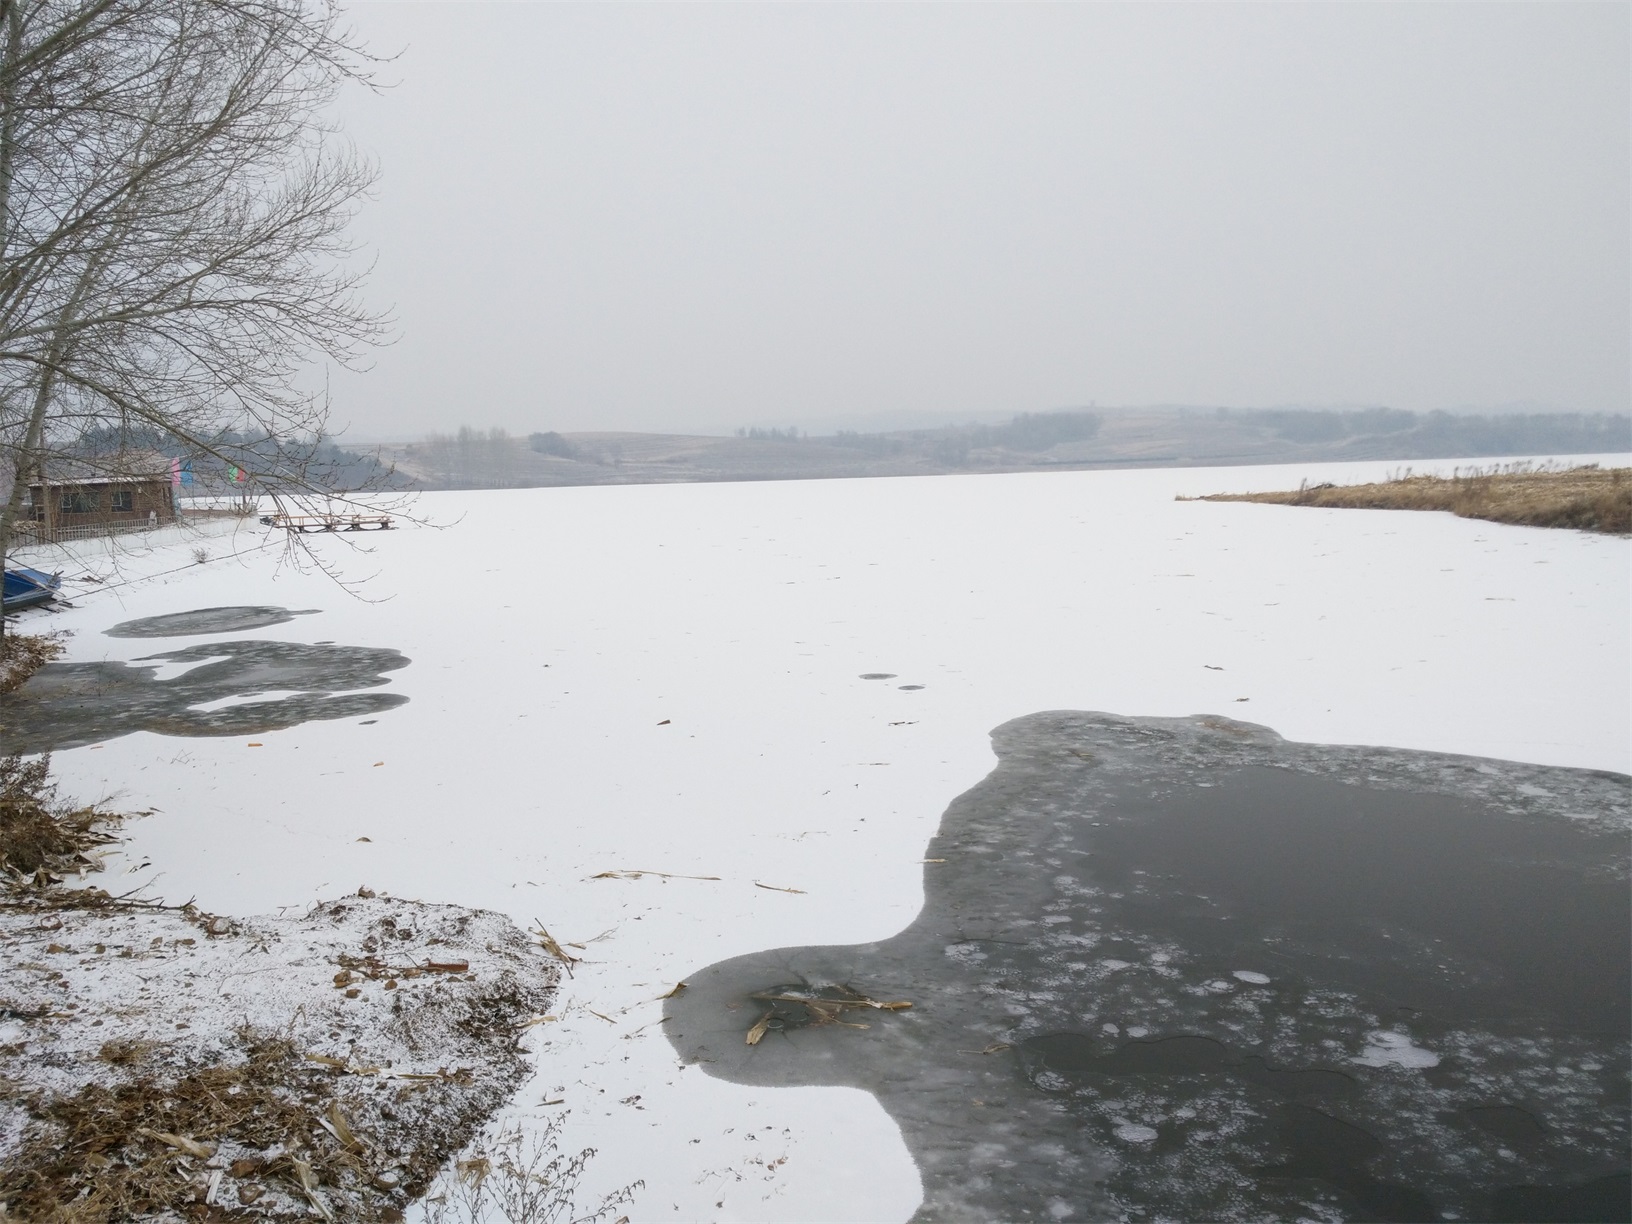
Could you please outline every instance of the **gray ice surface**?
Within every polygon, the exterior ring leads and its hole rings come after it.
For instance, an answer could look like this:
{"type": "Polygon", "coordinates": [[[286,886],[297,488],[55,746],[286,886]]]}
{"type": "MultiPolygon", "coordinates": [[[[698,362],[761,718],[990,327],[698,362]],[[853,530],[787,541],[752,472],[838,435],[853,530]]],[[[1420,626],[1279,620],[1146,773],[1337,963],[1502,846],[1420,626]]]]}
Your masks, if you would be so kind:
{"type": "Polygon", "coordinates": [[[401,693],[357,692],[389,683],[384,673],[407,666],[409,658],[392,649],[237,639],[204,643],[148,656],[133,663],[111,662],[49,663],[13,693],[0,699],[0,754],[37,753],[87,745],[139,731],[179,736],[220,736],[263,733],[314,720],[371,715],[407,702],[401,693]],[[156,679],[160,663],[197,663],[171,680],[156,679]],[[290,693],[274,700],[244,700],[211,710],[196,707],[269,693],[290,693]]]}
{"type": "Polygon", "coordinates": [[[118,638],[163,638],[225,633],[238,633],[288,622],[296,617],[317,613],[319,609],[291,610],[274,606],[226,606],[191,610],[186,612],[159,615],[122,622],[104,631],[106,635],[118,638]]]}
{"type": "Polygon", "coordinates": [[[926,853],[925,908],[907,931],[874,945],[772,949],[706,967],[668,1005],[668,1034],[682,1057],[734,1082],[762,1085],[844,1084],[872,1091],[900,1125],[925,1181],[920,1220],[1212,1219],[1413,1220],[1627,1219],[1630,906],[1628,892],[1629,779],[1622,775],[1390,749],[1289,743],[1266,728],[1217,717],[1146,719],[1056,711],[1015,720],[994,731],[998,768],[951,805],[926,853]],[[911,1010],[834,1005],[850,993],[911,1010]],[[749,1046],[747,1032],[768,1015],[762,1040],[749,1046]]]}

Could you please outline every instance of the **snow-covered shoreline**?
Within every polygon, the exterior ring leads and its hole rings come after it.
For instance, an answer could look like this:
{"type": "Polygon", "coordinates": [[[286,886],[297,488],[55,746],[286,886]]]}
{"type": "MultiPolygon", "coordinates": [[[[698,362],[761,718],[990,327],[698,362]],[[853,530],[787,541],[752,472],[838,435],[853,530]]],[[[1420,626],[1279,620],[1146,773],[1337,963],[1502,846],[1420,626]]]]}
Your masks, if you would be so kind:
{"type": "MultiPolygon", "coordinates": [[[[1379,479],[1398,463],[732,485],[672,485],[424,495],[418,510],[444,529],[416,528],[312,544],[363,584],[361,601],[256,549],[258,526],[203,541],[216,560],[190,565],[190,542],[122,556],[119,588],[67,581],[76,607],[41,623],[70,630],[69,661],[129,661],[211,638],[154,641],[103,636],[115,622],[212,606],[258,604],[323,611],[242,637],[395,649],[411,660],[386,686],[410,700],[373,718],[313,722],[252,737],[179,739],[140,732],[56,756],[66,792],[159,811],[132,825],[109,878],[221,914],[267,913],[370,886],[398,896],[491,909],[586,946],[536,1052],[536,1073],[508,1108],[524,1125],[562,1098],[573,1111],[565,1146],[599,1148],[584,1184],[594,1194],[645,1179],[635,1219],[906,1219],[918,1203],[918,1177],[895,1126],[868,1094],[850,1089],[743,1089],[682,1068],[660,1030],[661,997],[696,967],[762,948],[884,939],[909,924],[921,904],[922,849],[948,803],[991,769],[990,730],[1038,709],[1099,709],[1134,715],[1226,714],[1272,727],[1287,739],[1422,749],[1627,772],[1632,765],[1632,546],[1625,540],[1413,514],[1174,502],[1174,494],[1293,487],[1300,481],[1379,479]]],[[[86,570],[107,566],[78,545],[86,570]]]]}
{"type": "Polygon", "coordinates": [[[9,905],[0,910],[0,954],[7,968],[6,1021],[0,1025],[0,1076],[20,1090],[0,1107],[0,1156],[13,1192],[60,1169],[82,1185],[53,1188],[53,1196],[89,1192],[88,1218],[118,1218],[144,1204],[144,1172],[171,1192],[229,1209],[254,1204],[258,1213],[307,1219],[314,1208],[348,1219],[364,1199],[381,1219],[395,1218],[502,1104],[525,1074],[524,1042],[545,1015],[560,971],[530,939],[501,915],[394,900],[367,892],[316,905],[302,915],[233,919],[192,910],[91,903],[80,907],[9,905]],[[296,1160],[317,1171],[303,1189],[296,1160]]]}

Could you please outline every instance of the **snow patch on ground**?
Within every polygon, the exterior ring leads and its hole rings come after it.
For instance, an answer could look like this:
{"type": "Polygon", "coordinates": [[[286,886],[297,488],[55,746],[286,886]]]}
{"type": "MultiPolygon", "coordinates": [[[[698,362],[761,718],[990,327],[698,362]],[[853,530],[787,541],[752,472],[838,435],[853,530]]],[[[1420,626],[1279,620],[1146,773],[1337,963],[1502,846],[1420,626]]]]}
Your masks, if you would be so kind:
{"type": "Polygon", "coordinates": [[[0,956],[7,965],[0,1073],[9,1090],[0,1106],[0,1166],[28,1167],[30,1145],[56,1146],[63,1137],[49,1115],[70,1098],[105,1113],[112,1098],[145,1081],[164,1086],[213,1068],[226,1068],[222,1099],[254,1089],[234,1078],[262,1049],[290,1047],[276,1062],[295,1078],[281,1094],[285,1104],[309,1115],[307,1124],[270,1145],[238,1126],[176,1134],[163,1110],[146,1124],[162,1138],[124,1135],[123,1143],[68,1152],[75,1162],[101,1161],[96,1182],[171,1146],[178,1176],[221,1205],[254,1202],[261,1213],[310,1217],[312,1208],[291,1162],[334,1166],[334,1181],[318,1194],[343,1218],[366,1190],[372,1206],[407,1205],[406,1191],[421,1188],[515,1089],[527,1070],[523,1052],[552,997],[558,973],[526,936],[501,914],[367,895],[317,905],[303,916],[232,919],[187,911],[111,905],[93,910],[0,908],[0,956]],[[328,1107],[336,1105],[357,1142],[344,1144],[328,1107]]]}

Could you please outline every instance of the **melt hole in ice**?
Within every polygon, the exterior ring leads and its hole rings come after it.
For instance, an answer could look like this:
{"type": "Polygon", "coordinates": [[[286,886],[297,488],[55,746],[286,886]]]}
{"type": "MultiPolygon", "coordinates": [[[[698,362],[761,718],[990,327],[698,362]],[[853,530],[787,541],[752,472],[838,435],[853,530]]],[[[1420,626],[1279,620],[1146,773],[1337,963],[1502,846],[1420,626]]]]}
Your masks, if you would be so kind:
{"type": "Polygon", "coordinates": [[[1394,1065],[1410,1069],[1422,1069],[1437,1066],[1440,1060],[1438,1056],[1427,1050],[1414,1045],[1407,1034],[1381,1030],[1369,1032],[1366,1036],[1367,1045],[1360,1055],[1351,1060],[1356,1063],[1374,1067],[1394,1065]]]}

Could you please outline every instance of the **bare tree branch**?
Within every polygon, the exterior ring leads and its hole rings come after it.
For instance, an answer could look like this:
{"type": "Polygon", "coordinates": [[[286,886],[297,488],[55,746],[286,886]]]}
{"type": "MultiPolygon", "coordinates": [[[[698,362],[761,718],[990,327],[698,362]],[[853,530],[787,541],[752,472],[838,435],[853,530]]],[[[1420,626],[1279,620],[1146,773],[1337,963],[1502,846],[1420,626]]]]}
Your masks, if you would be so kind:
{"type": "Polygon", "coordinates": [[[283,499],[334,492],[312,461],[324,445],[328,398],[304,388],[300,378],[314,360],[354,366],[368,348],[387,339],[388,320],[366,306],[347,224],[373,182],[375,170],[326,119],[338,90],[349,81],[369,82],[375,61],[357,46],[331,5],[282,0],[0,0],[0,457],[15,486],[0,514],[0,559],[12,547],[26,474],[94,436],[156,435],[191,456],[246,470],[253,488],[283,499]]]}

